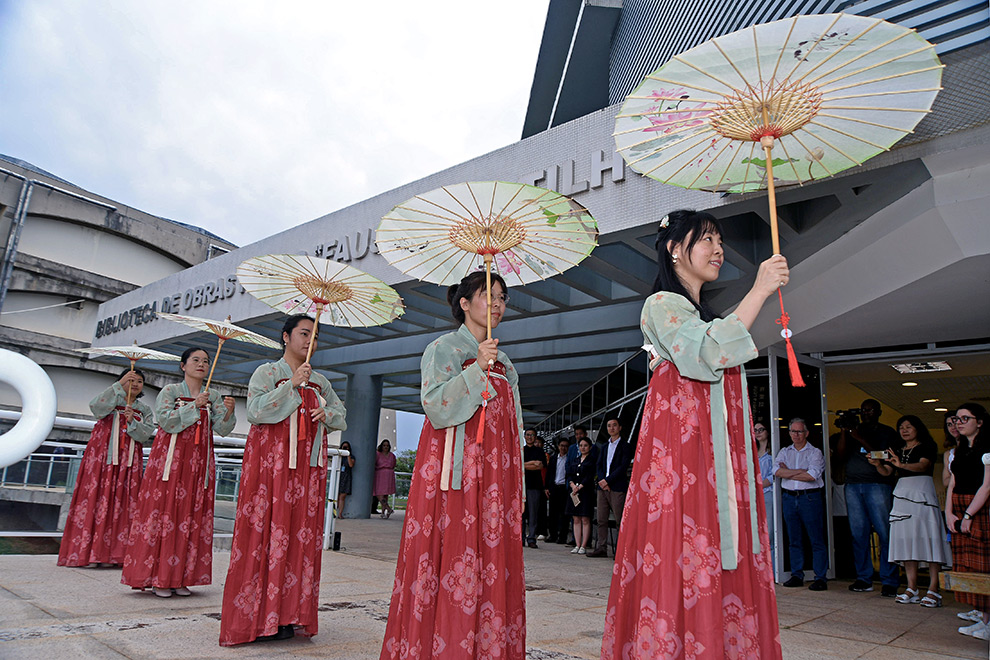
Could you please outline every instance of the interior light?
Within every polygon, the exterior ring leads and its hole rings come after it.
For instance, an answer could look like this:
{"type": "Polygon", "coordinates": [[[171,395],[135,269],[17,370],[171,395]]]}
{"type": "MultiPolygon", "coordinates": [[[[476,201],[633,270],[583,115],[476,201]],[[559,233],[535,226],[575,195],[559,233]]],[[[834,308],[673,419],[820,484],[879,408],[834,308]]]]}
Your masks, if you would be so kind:
{"type": "Polygon", "coordinates": [[[936,412],[948,412],[948,409],[943,407],[938,407],[933,410],[936,412]]]}
{"type": "Polygon", "coordinates": [[[939,401],[939,399],[937,398],[931,398],[923,400],[923,403],[934,403],[939,401]]]}
{"type": "Polygon", "coordinates": [[[902,383],[902,386],[907,387],[913,387],[918,385],[918,383],[916,382],[911,381],[907,381],[902,383]]]}

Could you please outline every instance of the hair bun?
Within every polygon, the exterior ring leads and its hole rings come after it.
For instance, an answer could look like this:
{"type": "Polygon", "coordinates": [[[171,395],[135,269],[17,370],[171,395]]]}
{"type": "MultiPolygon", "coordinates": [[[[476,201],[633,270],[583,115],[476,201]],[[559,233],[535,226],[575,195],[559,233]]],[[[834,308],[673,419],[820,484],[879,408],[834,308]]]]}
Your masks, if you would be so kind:
{"type": "Polygon", "coordinates": [[[460,285],[459,283],[457,284],[453,284],[448,287],[447,294],[446,296],[448,304],[453,305],[460,285]]]}

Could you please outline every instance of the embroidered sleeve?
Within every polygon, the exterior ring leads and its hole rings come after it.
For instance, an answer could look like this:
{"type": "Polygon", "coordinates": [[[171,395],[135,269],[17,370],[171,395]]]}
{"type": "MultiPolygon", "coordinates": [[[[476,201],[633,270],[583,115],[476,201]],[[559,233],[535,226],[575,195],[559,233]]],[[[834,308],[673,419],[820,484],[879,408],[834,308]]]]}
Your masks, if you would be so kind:
{"type": "Polygon", "coordinates": [[[463,423],[470,419],[482,402],[482,392],[486,390],[487,376],[477,362],[462,370],[462,362],[476,356],[457,351],[445,342],[449,335],[435,341],[428,346],[421,360],[421,400],[424,411],[434,428],[445,428],[463,423]]]}
{"type": "Polygon", "coordinates": [[[658,362],[664,358],[672,361],[682,376],[696,380],[714,382],[720,379],[723,370],[740,365],[758,356],[758,352],[748,331],[734,314],[708,322],[702,321],[693,305],[682,296],[666,292],[660,292],[649,297],[644,305],[641,317],[641,326],[647,342],[653,345],[659,357],[658,362]]]}

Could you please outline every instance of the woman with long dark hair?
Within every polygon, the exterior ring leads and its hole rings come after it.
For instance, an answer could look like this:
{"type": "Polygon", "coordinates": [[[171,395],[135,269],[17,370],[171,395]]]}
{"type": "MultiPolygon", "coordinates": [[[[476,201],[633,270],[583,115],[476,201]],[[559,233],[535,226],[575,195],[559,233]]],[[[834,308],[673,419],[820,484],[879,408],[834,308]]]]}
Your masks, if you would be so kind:
{"type": "MultiPolygon", "coordinates": [[[[487,339],[485,273],[475,272],[449,288],[447,298],[459,329],[436,340],[426,348],[421,361],[421,399],[426,418],[418,447],[381,658],[387,660],[430,657],[434,659],[491,658],[523,660],[525,656],[525,631],[523,557],[521,528],[523,483],[521,447],[522,423],[517,373],[495,338],[487,339]]],[[[505,310],[506,285],[500,276],[492,274],[491,328],[496,329],[505,310]]]]}
{"type": "MultiPolygon", "coordinates": [[[[990,417],[982,405],[970,401],[958,407],[953,421],[959,433],[959,441],[952,464],[945,508],[946,523],[952,531],[951,540],[954,570],[962,572],[990,573],[990,430],[990,417]]],[[[970,625],[960,627],[958,632],[985,640],[990,639],[990,596],[957,591],[954,599],[975,608],[966,616],[976,620],[970,625]]]]}
{"type": "Polygon", "coordinates": [[[122,583],[141,590],[150,586],[158,597],[191,596],[188,586],[206,585],[212,582],[213,521],[215,478],[213,447],[213,432],[226,436],[235,427],[234,398],[201,389],[209,371],[210,358],[203,349],[189,348],[181,355],[180,368],[184,376],[181,382],[164,386],[157,399],[155,413],[159,426],[138,497],[138,509],[132,522],[122,576],[122,583]]]}
{"type": "Polygon", "coordinates": [[[893,450],[888,461],[895,469],[898,480],[893,492],[893,506],[889,515],[890,529],[888,561],[904,564],[908,582],[905,592],[896,598],[896,602],[904,604],[920,603],[924,607],[934,608],[942,606],[938,577],[941,567],[951,562],[951,553],[946,537],[942,514],[933,479],[934,467],[937,456],[937,447],[928,429],[917,416],[908,415],[900,418],[896,427],[905,445],[899,449],[893,450]],[[926,595],[920,596],[918,589],[918,571],[920,562],[928,562],[930,579],[926,595]]]}
{"type": "Polygon", "coordinates": [[[657,240],[659,271],[654,293],[645,302],[640,323],[651,350],[651,376],[619,539],[607,609],[601,658],[615,658],[720,657],[780,658],[779,630],[765,515],[745,379],[740,365],[758,356],[749,330],[766,299],[789,281],[785,258],[776,255],[760,264],[755,283],[731,315],[723,319],[703,300],[702,286],[717,279],[724,257],[719,224],[711,214],[684,210],[672,212],[660,222],[657,240]]]}
{"type": "Polygon", "coordinates": [[[277,361],[258,366],[250,379],[246,411],[251,425],[245,446],[229,567],[224,587],[219,642],[221,646],[294,637],[297,626],[301,636],[310,637],[318,633],[318,605],[328,473],[327,437],[333,430],[345,430],[345,409],[326,377],[314,371],[306,358],[312,334],[317,331],[311,318],[302,314],[287,318],[282,330],[283,357],[277,361]]]}
{"type": "Polygon", "coordinates": [[[61,541],[57,563],[61,566],[82,567],[94,563],[123,564],[131,521],[134,515],[143,472],[143,443],[148,441],[156,431],[151,407],[138,400],[143,394],[144,376],[141,371],[128,369],[108,388],[90,402],[90,409],[98,419],[85,449],[76,479],[68,516],[61,541]]]}
{"type": "Polygon", "coordinates": [[[349,456],[342,458],[338,486],[337,511],[337,517],[343,518],[343,515],[346,497],[352,493],[353,470],[356,464],[356,460],[350,445],[349,441],[342,441],[339,449],[349,451],[349,456]]]}

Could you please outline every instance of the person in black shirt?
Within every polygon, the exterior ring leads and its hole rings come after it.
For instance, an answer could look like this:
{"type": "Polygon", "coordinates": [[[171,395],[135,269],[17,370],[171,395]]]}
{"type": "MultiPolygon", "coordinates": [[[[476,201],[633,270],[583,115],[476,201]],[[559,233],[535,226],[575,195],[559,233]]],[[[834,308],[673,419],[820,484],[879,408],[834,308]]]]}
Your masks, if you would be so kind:
{"type": "Polygon", "coordinates": [[[549,527],[548,542],[562,544],[566,543],[568,535],[568,524],[569,520],[565,513],[566,504],[570,490],[567,484],[567,456],[570,445],[570,438],[563,437],[557,441],[557,450],[549,459],[545,482],[545,490],[549,503],[549,527]]]}
{"type": "Polygon", "coordinates": [[[890,452],[888,462],[893,466],[898,481],[893,493],[894,502],[890,515],[889,561],[904,564],[908,582],[907,590],[896,598],[898,603],[909,604],[920,603],[926,607],[934,608],[942,605],[938,576],[942,565],[950,563],[951,553],[947,542],[940,504],[933,479],[934,467],[938,454],[938,449],[928,430],[918,417],[909,414],[898,419],[897,429],[905,445],[901,449],[890,452]],[[927,593],[922,597],[918,590],[918,568],[921,561],[928,562],[930,579],[927,593]]]}
{"type": "Polygon", "coordinates": [[[868,398],[860,406],[862,422],[852,429],[843,428],[836,444],[836,450],[844,465],[846,505],[851,534],[856,579],[850,587],[850,591],[863,592],[873,591],[872,581],[874,570],[870,552],[870,539],[872,531],[876,531],[880,541],[880,576],[882,583],[882,597],[896,597],[899,583],[899,570],[897,565],[888,561],[889,547],[889,516],[893,501],[893,487],[896,480],[893,467],[882,460],[870,458],[870,452],[898,450],[904,445],[893,428],[878,422],[882,412],[879,402],[868,398]]]}
{"type": "Polygon", "coordinates": [[[547,465],[547,457],[535,430],[531,428],[524,431],[526,445],[523,449],[523,456],[525,476],[526,504],[528,535],[527,540],[529,548],[537,548],[536,537],[539,518],[539,510],[542,500],[544,487],[543,472],[547,465]]]}
{"type": "MultiPolygon", "coordinates": [[[[945,511],[947,523],[952,530],[953,569],[960,572],[990,573],[990,478],[990,416],[982,405],[970,402],[958,407],[954,421],[959,434],[959,442],[951,467],[952,474],[948,489],[945,511]]],[[[975,608],[965,615],[977,620],[972,624],[958,629],[960,633],[986,640],[990,638],[990,595],[955,591],[955,600],[975,608]]]]}

